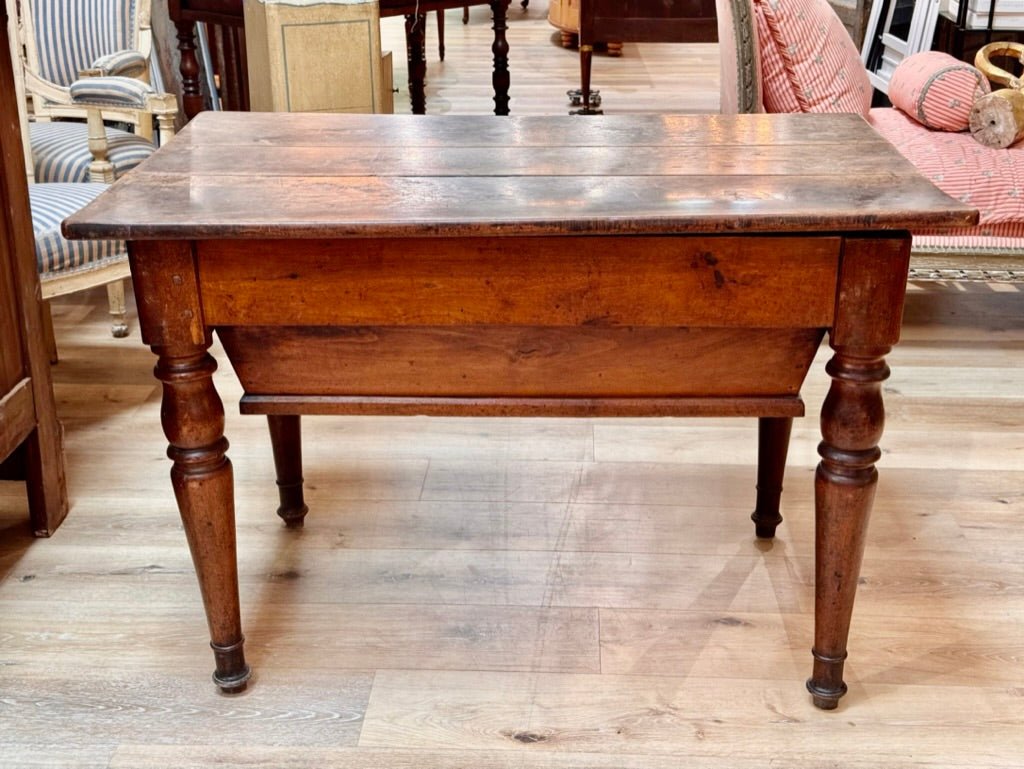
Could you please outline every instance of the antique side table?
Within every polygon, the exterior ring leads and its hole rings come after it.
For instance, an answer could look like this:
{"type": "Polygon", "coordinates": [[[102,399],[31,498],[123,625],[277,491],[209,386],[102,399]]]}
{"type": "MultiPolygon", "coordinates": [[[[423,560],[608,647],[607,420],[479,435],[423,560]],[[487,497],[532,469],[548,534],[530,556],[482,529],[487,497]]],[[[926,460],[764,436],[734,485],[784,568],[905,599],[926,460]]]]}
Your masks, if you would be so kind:
{"type": "Polygon", "coordinates": [[[912,228],[970,226],[978,213],[936,190],[857,115],[614,116],[598,119],[205,113],[149,160],[64,224],[68,237],[127,239],[143,338],[158,356],[156,375],[163,383],[162,421],[173,463],[171,475],[206,607],[220,688],[238,691],[249,677],[240,624],[231,469],[209,347],[216,331],[245,390],[241,410],[269,417],[285,521],[294,526],[304,520],[298,423],[302,414],[569,416],[756,415],[760,427],[756,534],[770,538],[779,522],[778,501],[792,417],[803,414],[800,387],[825,332],[835,353],[826,367],[833,382],[821,410],[821,461],[816,472],[816,602],[811,691],[815,705],[831,709],[846,690],[841,677],[883,426],[882,382],[889,375],[884,357],[898,339],[912,228]]]}

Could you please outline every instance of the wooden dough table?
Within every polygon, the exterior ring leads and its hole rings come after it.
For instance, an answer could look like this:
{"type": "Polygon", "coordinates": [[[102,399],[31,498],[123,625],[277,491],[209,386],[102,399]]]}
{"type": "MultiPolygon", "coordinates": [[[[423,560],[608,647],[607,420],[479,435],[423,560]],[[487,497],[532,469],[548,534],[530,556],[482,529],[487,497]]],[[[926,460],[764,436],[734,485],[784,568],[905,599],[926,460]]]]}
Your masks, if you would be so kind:
{"type": "Polygon", "coordinates": [[[883,428],[882,383],[890,373],[884,359],[899,334],[912,228],[968,226],[978,212],[939,193],[857,115],[617,116],[585,121],[569,117],[414,116],[203,113],[157,154],[64,224],[69,237],[127,239],[143,338],[156,354],[173,485],[204,598],[216,663],[215,682],[227,692],[244,688],[250,672],[244,658],[237,580],[233,478],[209,346],[217,333],[244,388],[243,413],[268,415],[281,491],[280,515],[293,527],[304,521],[298,420],[306,414],[565,416],[757,416],[761,429],[755,519],[758,536],[774,536],[790,421],[804,412],[799,390],[824,334],[835,353],[826,367],[833,383],[821,410],[821,461],[815,479],[817,521],[815,630],[810,690],[818,707],[833,708],[846,689],[841,675],[883,428]]]}

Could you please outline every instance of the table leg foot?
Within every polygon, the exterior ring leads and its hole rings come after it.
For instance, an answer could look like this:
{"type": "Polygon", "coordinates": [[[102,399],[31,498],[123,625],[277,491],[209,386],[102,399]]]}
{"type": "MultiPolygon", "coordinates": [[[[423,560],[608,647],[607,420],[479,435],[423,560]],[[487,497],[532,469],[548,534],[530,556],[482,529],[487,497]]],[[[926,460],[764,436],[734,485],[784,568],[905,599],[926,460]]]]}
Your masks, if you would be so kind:
{"type": "Polygon", "coordinates": [[[276,512],[288,528],[301,528],[309,507],[304,503],[301,444],[301,424],[299,415],[268,415],[268,423],[273,451],[280,505],[276,512]]]}
{"type": "Polygon", "coordinates": [[[759,419],[758,462],[755,511],[750,516],[755,525],[755,533],[758,538],[769,539],[774,537],[778,526],[783,519],[780,513],[780,504],[786,462],[792,426],[792,418],[784,417],[763,417],[759,419]]]}
{"type": "Polygon", "coordinates": [[[213,676],[213,681],[224,693],[233,694],[243,692],[247,687],[247,683],[251,675],[251,669],[245,661],[243,648],[244,638],[236,643],[228,646],[221,646],[211,642],[211,647],[214,653],[216,667],[213,676]]]}
{"type": "Polygon", "coordinates": [[[807,680],[806,687],[811,694],[814,706],[824,710],[831,710],[837,707],[839,699],[847,693],[847,687],[843,680],[843,671],[846,655],[845,651],[840,657],[829,657],[812,650],[814,661],[812,677],[807,680]]]}

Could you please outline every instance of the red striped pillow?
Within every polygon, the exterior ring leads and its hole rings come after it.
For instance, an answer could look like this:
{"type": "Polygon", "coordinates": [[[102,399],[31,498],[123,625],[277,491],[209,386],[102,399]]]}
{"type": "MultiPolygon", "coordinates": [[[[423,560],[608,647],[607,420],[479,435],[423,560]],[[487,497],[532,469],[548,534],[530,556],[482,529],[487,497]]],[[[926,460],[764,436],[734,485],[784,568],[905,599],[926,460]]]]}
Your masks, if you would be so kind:
{"type": "Polygon", "coordinates": [[[962,131],[968,129],[970,113],[974,100],[990,91],[989,82],[978,69],[941,51],[925,51],[906,57],[894,70],[890,80],[888,96],[893,105],[923,125],[933,130],[962,131]]]}
{"type": "Polygon", "coordinates": [[[767,112],[850,112],[866,115],[871,106],[872,88],[856,47],[838,16],[826,0],[753,0],[759,40],[764,104],[767,112]]]}

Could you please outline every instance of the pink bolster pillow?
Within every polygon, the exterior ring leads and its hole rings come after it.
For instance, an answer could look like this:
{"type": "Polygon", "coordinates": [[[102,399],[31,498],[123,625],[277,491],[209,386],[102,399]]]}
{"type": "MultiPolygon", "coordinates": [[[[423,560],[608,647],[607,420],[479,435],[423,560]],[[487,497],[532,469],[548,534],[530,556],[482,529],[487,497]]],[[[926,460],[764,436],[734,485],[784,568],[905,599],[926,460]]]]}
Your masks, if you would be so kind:
{"type": "Polygon", "coordinates": [[[989,82],[978,69],[941,51],[926,51],[911,55],[898,64],[890,79],[888,96],[893,105],[927,128],[946,131],[962,131],[968,128],[970,112],[975,99],[991,91],[989,82]]]}

